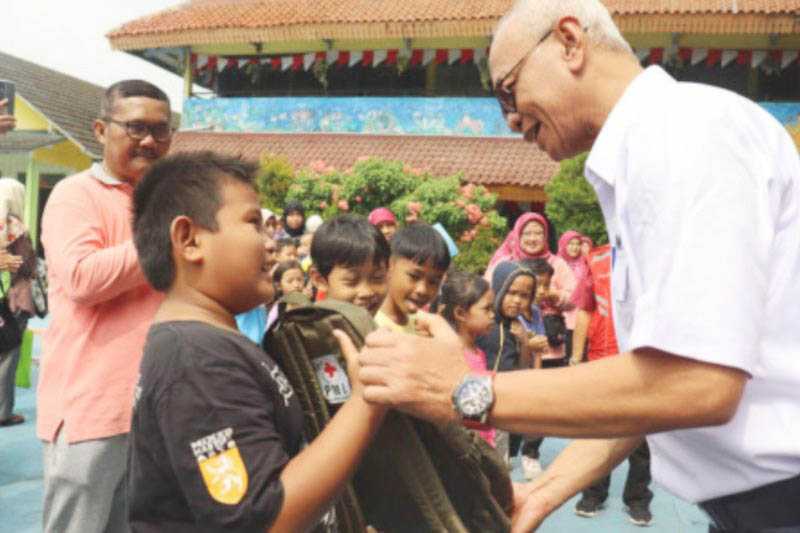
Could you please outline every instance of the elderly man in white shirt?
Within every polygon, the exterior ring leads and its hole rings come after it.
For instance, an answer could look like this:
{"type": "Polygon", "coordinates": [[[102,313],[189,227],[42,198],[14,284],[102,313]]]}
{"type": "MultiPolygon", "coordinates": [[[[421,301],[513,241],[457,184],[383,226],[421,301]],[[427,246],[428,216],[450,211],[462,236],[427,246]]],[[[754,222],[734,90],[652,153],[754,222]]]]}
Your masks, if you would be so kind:
{"type": "Polygon", "coordinates": [[[366,397],[433,420],[480,420],[513,432],[577,437],[535,482],[517,489],[516,531],[525,531],[627,456],[646,437],[651,449],[653,478],[681,498],[700,504],[712,518],[711,531],[800,531],[800,254],[800,163],[796,148],[785,129],[766,112],[743,97],[721,89],[676,81],[658,67],[642,68],[599,0],[519,0],[496,30],[490,56],[491,78],[509,125],[558,161],[591,149],[585,173],[597,192],[615,251],[611,290],[622,355],[569,368],[512,372],[490,377],[471,375],[455,337],[438,317],[421,317],[419,323],[428,326],[432,339],[378,331],[372,334],[360,356],[366,397]]]}

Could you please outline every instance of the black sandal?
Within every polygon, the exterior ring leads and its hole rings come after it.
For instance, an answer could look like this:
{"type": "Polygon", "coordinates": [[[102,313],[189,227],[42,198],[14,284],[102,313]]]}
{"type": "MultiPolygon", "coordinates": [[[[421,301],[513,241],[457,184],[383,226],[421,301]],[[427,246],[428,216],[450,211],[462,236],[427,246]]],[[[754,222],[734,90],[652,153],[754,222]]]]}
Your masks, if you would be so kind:
{"type": "Polygon", "coordinates": [[[17,414],[13,414],[8,418],[0,422],[0,427],[6,427],[21,424],[25,422],[24,416],[17,414]]]}

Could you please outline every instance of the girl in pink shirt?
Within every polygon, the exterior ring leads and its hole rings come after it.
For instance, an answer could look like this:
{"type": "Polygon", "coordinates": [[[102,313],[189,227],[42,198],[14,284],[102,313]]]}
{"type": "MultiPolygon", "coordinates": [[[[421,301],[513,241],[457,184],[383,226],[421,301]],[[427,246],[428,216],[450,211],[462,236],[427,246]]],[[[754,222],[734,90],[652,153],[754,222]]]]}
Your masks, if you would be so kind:
{"type": "MultiPolygon", "coordinates": [[[[487,371],[487,360],[486,355],[476,344],[476,338],[488,334],[495,324],[494,313],[494,294],[487,281],[475,274],[457,271],[449,273],[441,289],[441,298],[442,314],[448,321],[460,336],[465,347],[465,359],[471,370],[487,371]]],[[[483,439],[491,445],[495,447],[495,430],[491,429],[478,432],[483,439]]]]}

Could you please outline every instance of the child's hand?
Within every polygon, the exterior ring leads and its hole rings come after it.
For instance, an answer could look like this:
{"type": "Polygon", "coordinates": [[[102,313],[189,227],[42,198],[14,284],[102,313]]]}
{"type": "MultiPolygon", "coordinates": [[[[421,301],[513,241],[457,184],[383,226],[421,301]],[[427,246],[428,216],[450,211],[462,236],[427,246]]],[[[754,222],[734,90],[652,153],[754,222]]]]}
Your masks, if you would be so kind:
{"type": "Polygon", "coordinates": [[[528,331],[524,329],[521,323],[517,321],[513,321],[510,328],[512,333],[517,339],[521,343],[528,344],[529,335],[528,331]]]}
{"type": "Polygon", "coordinates": [[[532,351],[537,352],[542,352],[546,350],[548,346],[547,337],[543,335],[535,335],[529,338],[528,345],[532,351]]]}
{"type": "MultiPolygon", "coordinates": [[[[360,367],[358,360],[359,353],[353,344],[349,336],[341,330],[334,330],[333,333],[339,343],[341,351],[347,363],[347,372],[351,388],[351,398],[357,398],[363,402],[363,385],[359,377],[360,367]]],[[[386,408],[382,406],[370,404],[377,410],[385,410],[386,408]]]]}

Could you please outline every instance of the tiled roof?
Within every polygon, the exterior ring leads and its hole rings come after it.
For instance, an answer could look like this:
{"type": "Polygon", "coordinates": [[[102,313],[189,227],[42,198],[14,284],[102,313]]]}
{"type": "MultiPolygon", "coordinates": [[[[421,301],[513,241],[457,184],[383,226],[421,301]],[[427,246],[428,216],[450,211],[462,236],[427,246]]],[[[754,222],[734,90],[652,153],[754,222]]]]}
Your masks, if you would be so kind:
{"type": "Polygon", "coordinates": [[[104,88],[1,52],[0,53],[0,79],[6,79],[16,83],[16,93],[48,119],[63,135],[77,144],[89,157],[98,158],[102,155],[102,147],[94,137],[92,126],[93,120],[98,116],[101,99],[104,93],[104,88]]]}
{"type": "Polygon", "coordinates": [[[63,136],[59,134],[40,131],[35,131],[13,130],[0,137],[0,154],[7,153],[14,153],[29,152],[39,148],[52,145],[60,142],[64,140],[63,136]]]}
{"type": "Polygon", "coordinates": [[[176,132],[171,151],[213,150],[228,154],[257,160],[264,152],[284,156],[297,168],[307,167],[311,162],[322,161],[339,169],[350,168],[361,156],[373,156],[390,160],[397,160],[439,176],[445,176],[463,172],[465,181],[483,185],[512,185],[543,187],[560,167],[534,145],[515,138],[345,134],[301,134],[186,132],[176,132]]]}
{"type": "MultiPolygon", "coordinates": [[[[127,23],[107,34],[113,46],[126,49],[217,43],[241,43],[263,41],[276,41],[405,37],[489,36],[498,18],[510,9],[513,0],[195,0],[127,23]]],[[[710,24],[709,16],[737,15],[739,21],[753,17],[759,28],[765,25],[764,16],[783,15],[780,26],[769,25],[770,30],[788,33],[796,29],[797,23],[792,15],[800,15],[800,0],[604,0],[624,32],[626,19],[632,19],[634,29],[643,24],[638,18],[644,16],[661,25],[687,24],[673,17],[690,15],[701,19],[703,29],[710,24]]],[[[721,21],[731,27],[730,17],[721,21]]],[[[723,32],[724,28],[717,28],[716,33],[723,32]]]]}

